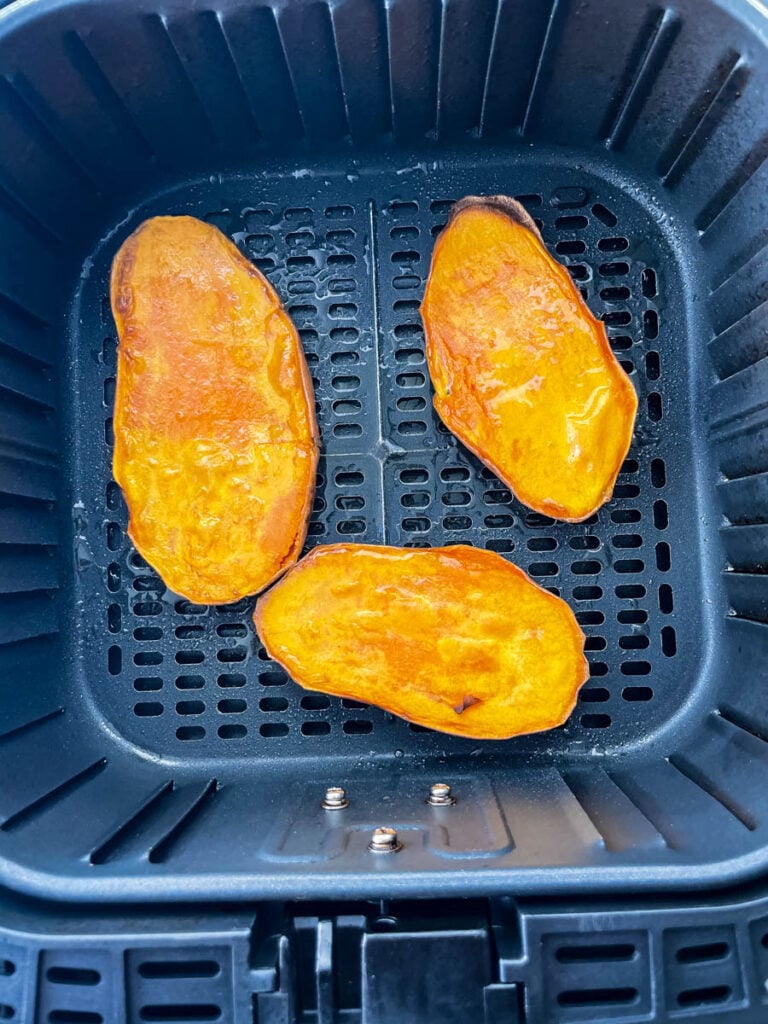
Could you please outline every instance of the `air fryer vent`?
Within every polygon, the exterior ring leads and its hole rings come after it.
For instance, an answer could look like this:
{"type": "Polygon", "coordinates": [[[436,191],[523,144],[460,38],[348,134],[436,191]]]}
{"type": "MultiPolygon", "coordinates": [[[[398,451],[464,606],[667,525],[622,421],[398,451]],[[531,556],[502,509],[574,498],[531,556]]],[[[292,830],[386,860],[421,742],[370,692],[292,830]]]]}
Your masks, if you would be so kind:
{"type": "Polygon", "coordinates": [[[637,1002],[638,994],[637,989],[630,987],[616,987],[614,988],[578,989],[559,992],[557,1000],[559,1005],[563,1007],[588,1007],[592,1009],[631,1005],[637,1002]]]}
{"type": "Polygon", "coordinates": [[[232,1004],[232,950],[225,947],[173,947],[164,948],[130,950],[127,954],[127,979],[129,986],[130,1020],[150,1024],[159,1024],[225,1021],[234,1019],[232,1004]]]}
{"type": "Polygon", "coordinates": [[[38,1000],[36,1020],[48,1024],[103,1024],[110,1020],[114,991],[113,962],[103,950],[91,949],[62,948],[48,950],[41,953],[38,982],[38,1000]]]}
{"type": "Polygon", "coordinates": [[[707,928],[669,929],[664,935],[665,979],[666,1003],[669,1010],[706,1010],[712,1007],[741,1000],[743,996],[743,985],[736,944],[735,930],[729,926],[707,928]]]}
{"type": "Polygon", "coordinates": [[[540,946],[542,986],[548,1008],[546,1019],[560,1023],[575,1021],[639,1019],[648,1013],[653,1002],[648,949],[648,936],[641,931],[617,931],[600,934],[543,934],[540,946]]]}

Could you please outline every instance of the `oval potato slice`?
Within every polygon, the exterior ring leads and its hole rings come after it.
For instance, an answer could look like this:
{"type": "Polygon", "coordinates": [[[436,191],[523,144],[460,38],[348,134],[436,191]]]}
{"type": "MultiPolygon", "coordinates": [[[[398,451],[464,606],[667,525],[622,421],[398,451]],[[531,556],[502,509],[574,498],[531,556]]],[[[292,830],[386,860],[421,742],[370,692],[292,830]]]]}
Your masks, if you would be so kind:
{"type": "Polygon", "coordinates": [[[436,241],[422,308],[428,363],[435,390],[434,406],[444,423],[530,508],[557,519],[576,522],[591,516],[610,497],[631,441],[637,405],[635,389],[610,349],[604,325],[591,314],[565,268],[549,255],[531,218],[517,202],[504,196],[467,198],[453,206],[447,226],[436,241]]]}
{"type": "Polygon", "coordinates": [[[265,649],[303,687],[377,705],[412,722],[440,731],[482,739],[501,739],[562,725],[574,707],[578,690],[589,675],[583,651],[584,635],[566,602],[535,585],[522,571],[493,552],[462,546],[419,550],[349,544],[316,548],[257,601],[254,619],[265,649]]]}
{"type": "Polygon", "coordinates": [[[119,337],[114,427],[114,477],[123,489],[130,514],[129,535],[138,550],[173,591],[197,603],[228,603],[263,589],[297,559],[305,538],[314,489],[318,444],[311,382],[297,332],[268,281],[217,228],[190,217],[157,217],[144,222],[120,247],[112,266],[111,301],[119,337]]]}

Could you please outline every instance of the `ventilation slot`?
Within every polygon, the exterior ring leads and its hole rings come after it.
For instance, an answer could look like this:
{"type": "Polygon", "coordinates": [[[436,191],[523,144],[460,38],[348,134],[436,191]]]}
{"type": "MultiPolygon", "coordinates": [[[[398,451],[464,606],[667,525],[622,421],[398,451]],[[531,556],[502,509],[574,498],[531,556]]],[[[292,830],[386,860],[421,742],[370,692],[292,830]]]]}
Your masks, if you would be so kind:
{"type": "Polygon", "coordinates": [[[201,960],[185,961],[180,960],[176,961],[146,961],[140,964],[138,970],[141,977],[148,979],[175,979],[214,978],[220,974],[221,968],[218,962],[211,960],[201,960]]]}
{"type": "Polygon", "coordinates": [[[151,1024],[192,1024],[198,1022],[212,1022],[221,1020],[221,1008],[214,1004],[163,1004],[143,1006],[140,1010],[139,1020],[151,1024]]]}
{"type": "Polygon", "coordinates": [[[636,955],[636,949],[634,945],[626,943],[608,944],[560,947],[556,953],[556,959],[561,963],[623,962],[632,960],[636,955]]]}
{"type": "Polygon", "coordinates": [[[102,1014],[95,1011],[84,1010],[56,1009],[49,1012],[47,1019],[50,1024],[103,1024],[104,1020],[102,1014]]]}
{"type": "Polygon", "coordinates": [[[713,943],[684,947],[677,950],[675,958],[678,963],[685,964],[697,963],[720,960],[729,955],[730,948],[727,942],[714,942],[713,943]]]}
{"type": "Polygon", "coordinates": [[[102,976],[96,969],[55,966],[49,968],[46,972],[46,979],[53,984],[89,986],[99,985],[102,976]]]}
{"type": "Polygon", "coordinates": [[[559,993],[557,999],[558,1004],[563,1007],[605,1007],[611,1005],[630,1005],[638,1000],[638,989],[631,987],[618,987],[616,988],[601,988],[578,990],[570,990],[559,993]]]}
{"type": "Polygon", "coordinates": [[[677,1005],[684,1008],[689,1008],[721,1003],[727,1001],[731,994],[731,988],[725,984],[685,990],[677,994],[677,1005]]]}

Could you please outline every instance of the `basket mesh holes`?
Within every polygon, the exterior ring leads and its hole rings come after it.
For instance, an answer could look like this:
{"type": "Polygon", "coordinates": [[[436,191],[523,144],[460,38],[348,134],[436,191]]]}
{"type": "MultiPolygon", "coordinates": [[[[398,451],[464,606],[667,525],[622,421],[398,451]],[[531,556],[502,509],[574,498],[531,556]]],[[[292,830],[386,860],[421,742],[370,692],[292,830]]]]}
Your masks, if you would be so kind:
{"type": "Polygon", "coordinates": [[[140,692],[157,691],[163,689],[163,681],[161,677],[137,677],[133,683],[134,689],[140,692]]]}
{"type": "Polygon", "coordinates": [[[643,333],[648,340],[654,340],[658,337],[659,325],[658,313],[654,310],[647,310],[643,316],[643,333]]]}
{"type": "Polygon", "coordinates": [[[281,671],[271,671],[269,672],[262,672],[259,676],[260,683],[265,686],[284,686],[288,681],[287,676],[281,671]]]}
{"type": "Polygon", "coordinates": [[[558,242],[555,246],[556,253],[563,256],[580,255],[586,252],[587,247],[585,242],[581,240],[571,240],[567,241],[558,242]]]}
{"type": "Polygon", "coordinates": [[[630,271],[630,264],[624,261],[616,261],[599,264],[598,273],[603,277],[617,277],[627,275],[630,271]]]}
{"type": "Polygon", "coordinates": [[[601,223],[608,227],[613,227],[618,223],[618,219],[614,213],[602,204],[597,203],[592,206],[592,212],[601,223]]]}
{"type": "Polygon", "coordinates": [[[227,740],[232,739],[240,739],[246,736],[248,731],[245,725],[239,723],[237,724],[227,724],[220,726],[217,730],[217,734],[219,738],[227,740]]]}
{"type": "Polygon", "coordinates": [[[365,735],[373,732],[373,722],[366,720],[349,720],[344,722],[343,727],[343,732],[348,735],[365,735]]]}
{"type": "Polygon", "coordinates": [[[185,716],[202,714],[206,709],[205,703],[200,700],[185,700],[176,702],[176,710],[177,714],[185,716]]]}
{"type": "Polygon", "coordinates": [[[121,609],[119,605],[115,604],[111,604],[108,608],[107,615],[107,628],[110,633],[120,633],[121,629],[121,609]]]}
{"type": "MultiPolygon", "coordinates": [[[[279,712],[288,709],[288,700],[283,697],[264,697],[259,702],[259,706],[260,710],[268,712],[279,712]]],[[[220,711],[221,709],[221,704],[225,702],[220,702],[220,711]]]]}
{"type": "Polygon", "coordinates": [[[612,302],[625,301],[631,297],[631,292],[628,286],[622,285],[620,286],[610,286],[601,288],[599,294],[601,299],[606,302],[612,302]]]}
{"type": "Polygon", "coordinates": [[[310,695],[302,698],[300,702],[301,709],[309,711],[323,711],[330,707],[330,699],[324,695],[310,695]]]}
{"type": "Polygon", "coordinates": [[[612,723],[612,717],[608,714],[591,714],[583,714],[580,719],[581,725],[586,729],[604,729],[609,727],[612,723]]]}
{"type": "Polygon", "coordinates": [[[586,216],[582,215],[568,215],[555,218],[555,231],[573,231],[582,230],[588,227],[589,222],[586,216]]]}
{"type": "Polygon", "coordinates": [[[189,674],[177,676],[175,683],[176,687],[181,690],[191,690],[202,689],[206,683],[203,675],[189,674]]]}
{"type": "Polygon", "coordinates": [[[585,703],[601,703],[610,700],[610,693],[605,687],[584,687],[579,694],[579,700],[585,703]]]}
{"type": "Polygon", "coordinates": [[[133,639],[137,640],[141,643],[153,643],[162,638],[163,632],[159,626],[140,626],[133,631],[133,639]]]}
{"type": "Polygon", "coordinates": [[[107,655],[108,670],[111,675],[119,675],[122,670],[122,648],[116,645],[111,645],[108,650],[107,655]]]}
{"type": "Polygon", "coordinates": [[[493,538],[485,542],[485,546],[487,550],[491,550],[497,553],[507,553],[512,552],[515,548],[515,544],[511,539],[499,538],[493,538]]]}
{"type": "Polygon", "coordinates": [[[530,551],[550,551],[554,550],[558,547],[558,543],[556,539],[551,537],[534,537],[528,539],[526,546],[530,551]]]}
{"type": "MultiPolygon", "coordinates": [[[[227,212],[224,225],[288,300],[315,381],[318,416],[328,456],[321,469],[310,526],[309,545],[346,538],[374,542],[381,540],[377,438],[370,433],[371,415],[380,401],[382,428],[399,451],[385,459],[384,511],[387,542],[420,548],[467,542],[511,557],[545,587],[571,602],[586,635],[592,683],[583,689],[584,715],[573,716],[571,731],[619,728],[621,706],[652,704],[654,672],[678,651],[678,638],[668,617],[673,610],[674,554],[667,539],[675,509],[667,497],[668,473],[659,441],[634,449],[623,465],[612,503],[584,524],[561,524],[522,507],[495,475],[456,445],[433,411],[419,306],[435,234],[444,226],[453,199],[442,195],[431,201],[404,199],[376,205],[381,335],[376,346],[365,316],[371,246],[368,205],[337,204],[314,211],[302,206],[227,212]]],[[[104,478],[102,547],[106,555],[103,655],[111,678],[130,697],[129,709],[160,704],[160,716],[135,711],[148,735],[206,742],[205,747],[248,737],[249,746],[284,737],[294,747],[325,740],[366,743],[369,733],[422,732],[355,702],[300,692],[257,644],[250,619],[253,601],[215,610],[180,600],[171,605],[160,580],[126,541],[124,501],[114,482],[104,478]]],[[[655,342],[665,327],[654,304],[663,282],[658,271],[634,260],[635,239],[626,236],[621,202],[597,202],[584,187],[566,186],[545,197],[534,193],[517,197],[538,219],[548,246],[565,263],[595,314],[605,321],[611,345],[643,397],[637,420],[652,440],[665,410],[665,374],[655,342]]],[[[110,441],[116,343],[108,336],[102,343],[102,381],[94,397],[110,441]]]]}
{"type": "Polygon", "coordinates": [[[609,339],[612,348],[615,353],[621,353],[630,350],[634,343],[631,336],[614,334],[609,339]]]}
{"type": "Polygon", "coordinates": [[[134,705],[134,713],[139,717],[156,717],[162,715],[164,710],[163,704],[159,702],[139,702],[134,705]]]}
{"type": "Polygon", "coordinates": [[[120,566],[115,562],[109,564],[107,571],[107,588],[112,593],[118,592],[120,590],[121,582],[121,573],[120,566]]]}
{"type": "Polygon", "coordinates": [[[176,738],[182,741],[187,741],[202,740],[206,734],[205,728],[201,726],[183,726],[176,729],[176,738]]]}
{"type": "MultiPolygon", "coordinates": [[[[247,710],[247,702],[243,699],[233,698],[218,700],[217,709],[221,714],[240,714],[247,710]]],[[[287,707],[287,700],[284,705],[287,707]]]]}
{"type": "Polygon", "coordinates": [[[568,265],[568,270],[572,278],[577,282],[581,282],[590,280],[591,275],[589,267],[587,265],[578,263],[568,265]]]}
{"type": "Polygon", "coordinates": [[[645,268],[641,275],[641,287],[643,296],[650,299],[655,297],[658,293],[657,276],[655,271],[651,268],[645,268]]]}
{"type": "Polygon", "coordinates": [[[217,676],[217,685],[223,688],[238,688],[246,685],[246,679],[244,675],[240,673],[225,673],[217,676]]]}
{"type": "Polygon", "coordinates": [[[285,736],[289,733],[289,728],[288,724],[279,722],[264,722],[259,727],[259,731],[260,735],[266,738],[277,738],[285,736]]]}
{"type": "Polygon", "coordinates": [[[677,648],[676,633],[674,627],[666,626],[661,629],[662,650],[665,656],[672,657],[677,653],[677,648]]]}
{"type": "Polygon", "coordinates": [[[627,238],[620,236],[602,238],[598,243],[598,249],[602,252],[606,253],[619,252],[623,252],[629,248],[629,242],[627,238]]]}
{"type": "Polygon", "coordinates": [[[181,650],[176,652],[175,657],[176,662],[180,665],[189,665],[200,664],[205,661],[205,655],[203,651],[193,650],[181,650]]]}
{"type": "Polygon", "coordinates": [[[302,723],[301,728],[302,735],[310,737],[328,735],[331,731],[331,727],[330,723],[320,720],[315,721],[307,721],[302,723]]]}

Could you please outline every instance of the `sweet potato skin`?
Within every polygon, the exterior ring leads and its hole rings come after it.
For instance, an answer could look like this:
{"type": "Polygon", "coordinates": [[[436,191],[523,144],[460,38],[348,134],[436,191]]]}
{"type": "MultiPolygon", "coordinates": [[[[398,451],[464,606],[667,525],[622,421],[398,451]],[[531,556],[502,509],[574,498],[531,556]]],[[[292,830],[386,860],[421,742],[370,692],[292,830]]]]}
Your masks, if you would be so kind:
{"type": "Polygon", "coordinates": [[[271,286],[218,229],[191,217],[157,217],[144,222],[123,244],[112,262],[111,301],[119,338],[114,425],[114,477],[123,490],[130,514],[129,534],[137,549],[173,591],[197,603],[224,604],[261,590],[297,559],[303,545],[313,496],[318,444],[311,382],[297,332],[271,286]]]}
{"type": "Polygon", "coordinates": [[[635,389],[610,349],[604,325],[591,314],[565,268],[549,255],[532,220],[518,203],[506,197],[469,197],[454,205],[447,225],[436,241],[422,309],[428,363],[435,390],[434,406],[444,423],[531,509],[573,523],[589,517],[610,497],[632,437],[637,404],[635,389]]]}
{"type": "Polygon", "coordinates": [[[433,730],[481,739],[501,739],[552,728],[565,721],[575,704],[578,689],[589,676],[583,650],[584,636],[566,602],[535,585],[522,571],[493,552],[466,546],[429,549],[410,549],[344,544],[316,548],[257,601],[254,620],[265,649],[303,687],[374,704],[433,730]]]}

